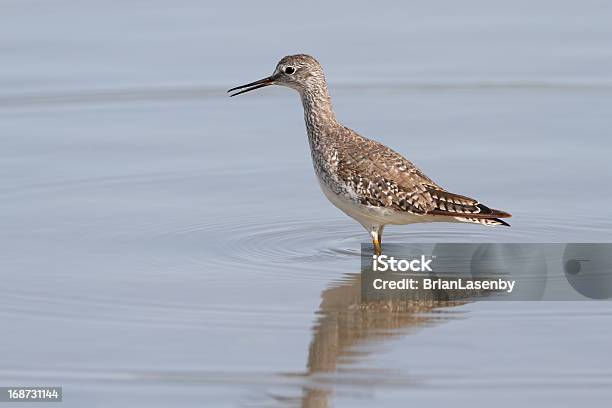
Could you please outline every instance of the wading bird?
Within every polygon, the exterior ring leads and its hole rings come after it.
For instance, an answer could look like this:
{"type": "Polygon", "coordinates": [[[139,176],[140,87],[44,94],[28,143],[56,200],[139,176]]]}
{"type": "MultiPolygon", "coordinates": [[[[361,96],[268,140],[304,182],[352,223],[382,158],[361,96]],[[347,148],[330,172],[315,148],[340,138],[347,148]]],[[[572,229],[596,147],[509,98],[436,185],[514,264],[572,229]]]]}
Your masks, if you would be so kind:
{"type": "Polygon", "coordinates": [[[382,254],[381,242],[384,226],[390,224],[400,225],[427,222],[453,222],[474,223],[489,226],[510,225],[500,219],[512,217],[509,213],[490,208],[469,197],[448,192],[430,179],[412,163],[390,148],[378,142],[364,137],[344,126],[336,120],[322,66],[310,55],[299,54],[283,57],[270,77],[230,89],[234,96],[271,85],[279,85],[295,89],[300,95],[303,104],[305,121],[315,173],[325,195],[334,205],[361,224],[371,235],[376,255],[382,254]]]}

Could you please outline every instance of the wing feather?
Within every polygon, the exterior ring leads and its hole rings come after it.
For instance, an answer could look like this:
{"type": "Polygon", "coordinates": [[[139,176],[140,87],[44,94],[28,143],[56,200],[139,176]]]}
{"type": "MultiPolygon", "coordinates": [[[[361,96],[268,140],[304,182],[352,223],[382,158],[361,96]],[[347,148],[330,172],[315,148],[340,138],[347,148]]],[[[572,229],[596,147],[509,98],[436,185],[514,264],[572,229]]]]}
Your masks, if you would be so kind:
{"type": "Polygon", "coordinates": [[[351,187],[361,202],[373,206],[390,208],[400,211],[405,211],[416,214],[427,214],[457,217],[469,215],[470,218],[504,218],[511,217],[508,213],[490,208],[469,197],[448,192],[434,182],[412,163],[393,150],[375,141],[360,137],[350,139],[351,145],[338,150],[342,155],[338,157],[337,172],[342,181],[351,187]]]}

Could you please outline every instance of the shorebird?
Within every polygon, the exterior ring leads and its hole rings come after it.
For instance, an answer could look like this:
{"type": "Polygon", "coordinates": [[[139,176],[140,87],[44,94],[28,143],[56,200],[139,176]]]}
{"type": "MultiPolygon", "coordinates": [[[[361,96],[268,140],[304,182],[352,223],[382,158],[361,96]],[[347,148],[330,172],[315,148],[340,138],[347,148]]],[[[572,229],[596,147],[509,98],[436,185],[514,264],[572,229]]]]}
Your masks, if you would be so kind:
{"type": "Polygon", "coordinates": [[[382,253],[382,237],[384,226],[390,224],[401,225],[426,222],[451,222],[474,223],[487,226],[510,225],[499,218],[510,218],[510,213],[490,208],[469,197],[449,192],[434,182],[411,162],[387,146],[362,136],[338,122],[333,111],[327,85],[322,67],[316,59],[307,54],[285,56],[279,61],[272,75],[263,79],[230,89],[234,96],[272,85],[286,86],[297,91],[300,95],[304,111],[305,123],[315,172],[324,194],[334,205],[361,224],[370,233],[376,256],[382,253]]]}

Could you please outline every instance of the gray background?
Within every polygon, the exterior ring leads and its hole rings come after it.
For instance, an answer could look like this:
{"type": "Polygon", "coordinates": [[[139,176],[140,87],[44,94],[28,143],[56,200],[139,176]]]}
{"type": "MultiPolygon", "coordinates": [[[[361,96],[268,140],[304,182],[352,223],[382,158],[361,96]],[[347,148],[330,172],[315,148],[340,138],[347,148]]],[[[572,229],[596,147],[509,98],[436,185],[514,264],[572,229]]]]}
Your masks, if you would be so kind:
{"type": "Polygon", "coordinates": [[[605,1],[489,1],[333,2],[7,1],[0,2],[0,315],[1,385],[64,385],[64,406],[341,406],[473,406],[476,394],[483,404],[556,406],[608,401],[612,395],[610,344],[612,313],[607,302],[457,304],[445,309],[418,307],[396,314],[376,310],[364,315],[352,308],[359,270],[359,243],[368,239],[362,228],[326,202],[313,177],[298,97],[289,89],[268,89],[229,100],[224,90],[269,75],[280,56],[298,52],[312,53],[325,67],[338,118],[347,125],[402,152],[442,186],[513,213],[512,229],[446,224],[388,228],[387,242],[604,242],[610,240],[610,118],[612,114],[612,3],[605,1]]]}

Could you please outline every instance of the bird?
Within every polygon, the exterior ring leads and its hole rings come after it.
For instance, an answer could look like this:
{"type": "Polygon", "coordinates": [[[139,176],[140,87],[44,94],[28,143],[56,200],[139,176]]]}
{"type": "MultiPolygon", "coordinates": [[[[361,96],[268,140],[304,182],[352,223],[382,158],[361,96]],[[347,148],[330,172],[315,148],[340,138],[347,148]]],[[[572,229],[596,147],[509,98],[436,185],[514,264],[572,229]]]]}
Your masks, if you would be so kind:
{"type": "Polygon", "coordinates": [[[375,255],[382,255],[382,236],[385,225],[403,225],[427,222],[453,222],[479,224],[486,226],[511,226],[501,219],[511,217],[510,213],[485,206],[475,199],[448,191],[437,184],[411,162],[397,152],[379,142],[365,137],[342,124],[336,119],[322,66],[314,57],[304,54],[284,56],[277,64],[272,75],[256,81],[232,88],[227,91],[232,97],[273,85],[288,87],[298,91],[303,106],[305,123],[314,169],[321,189],[330,202],[365,228],[369,234],[372,241],[375,255]]]}

